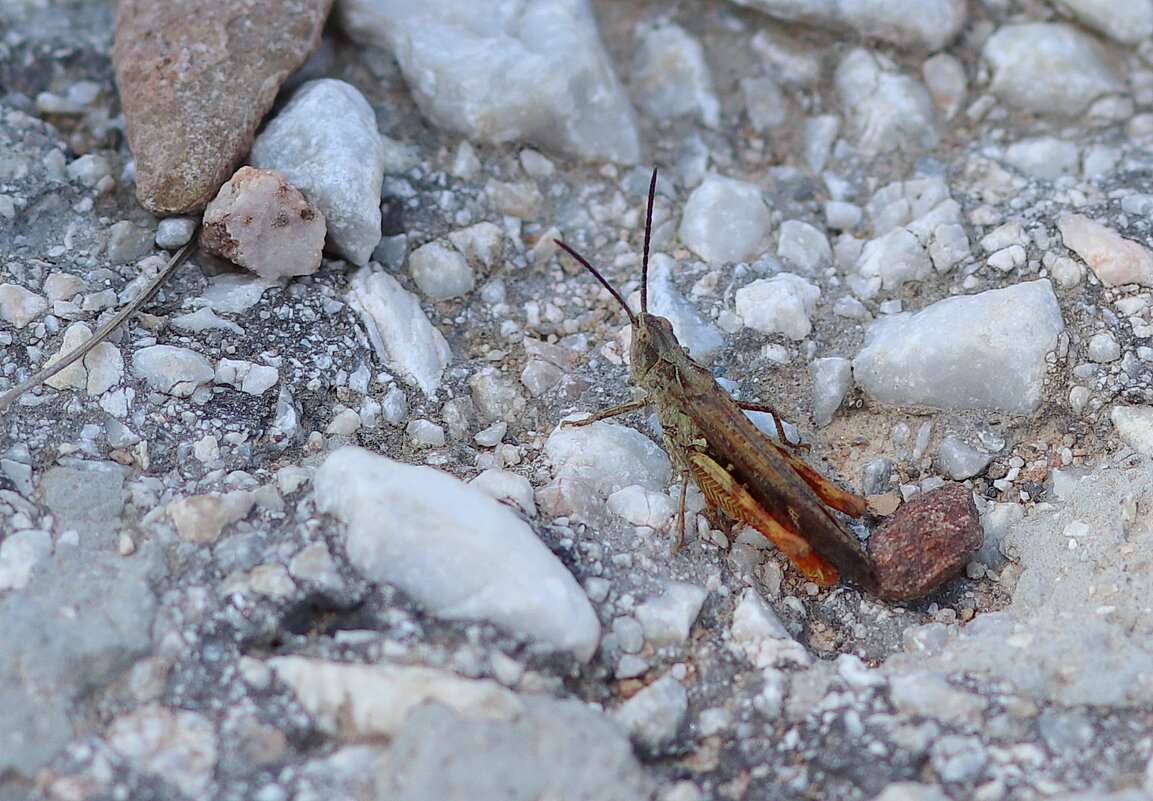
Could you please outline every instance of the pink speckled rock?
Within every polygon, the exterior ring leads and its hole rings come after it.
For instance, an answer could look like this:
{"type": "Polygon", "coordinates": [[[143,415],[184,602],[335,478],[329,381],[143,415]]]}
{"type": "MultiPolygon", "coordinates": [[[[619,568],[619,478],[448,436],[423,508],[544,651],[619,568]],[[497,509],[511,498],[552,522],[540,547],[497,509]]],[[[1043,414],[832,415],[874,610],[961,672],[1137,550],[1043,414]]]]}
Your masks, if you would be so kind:
{"type": "Polygon", "coordinates": [[[119,0],[112,60],[125,117],[129,145],[136,159],[137,195],[144,207],[157,214],[187,213],[202,210],[246,154],[262,118],[272,105],[283,80],[302,65],[317,44],[333,0],[201,0],[192,4],[170,0],[119,0]]]}
{"type": "Polygon", "coordinates": [[[320,267],[326,232],[325,218],[278,171],[241,167],[205,209],[201,246],[208,252],[220,256],[265,278],[311,274],[320,267]]]}

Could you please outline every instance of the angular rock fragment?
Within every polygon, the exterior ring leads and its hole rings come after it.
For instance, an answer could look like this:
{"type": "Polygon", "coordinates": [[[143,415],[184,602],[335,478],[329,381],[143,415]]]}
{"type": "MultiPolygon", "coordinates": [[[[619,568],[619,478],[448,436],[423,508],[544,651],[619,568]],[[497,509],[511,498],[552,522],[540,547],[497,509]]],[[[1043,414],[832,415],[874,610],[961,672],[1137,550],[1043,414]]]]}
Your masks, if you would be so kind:
{"type": "Polygon", "coordinates": [[[583,159],[636,163],[641,153],[635,114],[599,36],[588,0],[443,0],[437,3],[416,3],[391,0],[345,0],[339,7],[343,25],[354,40],[392,50],[420,109],[434,124],[474,140],[497,143],[521,140],[583,159]]]}
{"type": "Polygon", "coordinates": [[[266,279],[311,274],[320,267],[326,230],[325,218],[278,171],[245,167],[239,169],[209,204],[205,211],[200,243],[206,251],[246,268],[266,279]]]}
{"type": "Polygon", "coordinates": [[[923,597],[953,576],[969,562],[984,542],[984,534],[971,491],[962,485],[951,483],[913,498],[879,526],[869,538],[868,551],[874,561],[877,577],[877,595],[890,600],[909,600],[923,597]]]}
{"type": "Polygon", "coordinates": [[[113,59],[130,148],[136,159],[137,197],[146,208],[158,214],[187,213],[202,210],[243,158],[265,113],[270,109],[283,80],[302,65],[318,43],[332,0],[289,0],[243,3],[232,0],[208,0],[191,4],[145,0],[123,0],[118,4],[113,59]]]}

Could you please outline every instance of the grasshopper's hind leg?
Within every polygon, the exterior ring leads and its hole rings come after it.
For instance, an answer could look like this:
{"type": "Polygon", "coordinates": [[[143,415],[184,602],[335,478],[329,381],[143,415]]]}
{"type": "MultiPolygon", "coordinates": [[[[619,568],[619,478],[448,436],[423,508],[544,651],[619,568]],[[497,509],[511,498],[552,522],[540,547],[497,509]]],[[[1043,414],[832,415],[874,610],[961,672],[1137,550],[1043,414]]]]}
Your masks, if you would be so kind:
{"type": "Polygon", "coordinates": [[[745,488],[722,466],[705,454],[695,453],[690,455],[690,467],[694,479],[701,489],[710,505],[720,509],[733,519],[751,526],[760,532],[785,554],[807,579],[821,586],[830,586],[838,581],[837,569],[814,550],[800,534],[780,522],[767,510],[761,507],[745,488]]]}
{"type": "Polygon", "coordinates": [[[783,446],[807,452],[810,448],[809,444],[791,442],[788,437],[783,426],[781,417],[773,407],[767,405],[747,403],[738,401],[737,404],[741,410],[767,414],[772,417],[778,436],[779,441],[783,446]]]}

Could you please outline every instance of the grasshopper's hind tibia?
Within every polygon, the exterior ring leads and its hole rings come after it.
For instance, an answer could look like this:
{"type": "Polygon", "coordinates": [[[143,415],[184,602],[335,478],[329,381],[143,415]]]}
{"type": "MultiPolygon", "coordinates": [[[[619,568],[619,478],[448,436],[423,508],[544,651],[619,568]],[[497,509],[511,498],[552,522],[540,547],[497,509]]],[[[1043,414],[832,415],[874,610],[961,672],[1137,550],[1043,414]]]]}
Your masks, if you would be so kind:
{"type": "Polygon", "coordinates": [[[829,586],[837,582],[838,574],[834,566],[813,550],[804,538],[772,517],[725,468],[704,453],[691,453],[689,457],[690,472],[710,506],[720,509],[734,520],[751,526],[760,532],[785,554],[807,579],[820,586],[829,586]]]}

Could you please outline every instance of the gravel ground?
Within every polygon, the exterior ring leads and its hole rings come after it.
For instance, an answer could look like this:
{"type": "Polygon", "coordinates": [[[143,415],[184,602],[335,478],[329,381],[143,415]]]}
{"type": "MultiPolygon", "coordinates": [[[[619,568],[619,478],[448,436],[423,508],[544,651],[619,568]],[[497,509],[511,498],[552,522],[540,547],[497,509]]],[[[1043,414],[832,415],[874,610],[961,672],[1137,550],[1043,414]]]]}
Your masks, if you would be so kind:
{"type": "MultiPolygon", "coordinates": [[[[381,155],[338,150],[354,115],[305,117],[299,130],[333,132],[337,157],[319,159],[319,175],[382,167],[380,243],[331,240],[375,214],[376,196],[328,199],[329,255],[310,276],[258,277],[198,254],[109,342],[0,414],[0,798],[473,799],[998,799],[1153,798],[1153,562],[1149,458],[1153,453],[1150,215],[1153,210],[1153,2],[933,2],[873,4],[593,2],[542,0],[396,9],[377,30],[378,2],[339,2],[318,50],[285,94],[318,77],[346,81],[369,101],[384,143],[381,155]],[[961,480],[977,499],[987,543],[958,577],[920,601],[885,603],[848,584],[818,589],[754,532],[712,528],[692,490],[685,547],[674,550],[678,484],[644,413],[588,427],[557,428],[564,416],[629,401],[626,318],[609,295],[551,243],[562,235],[627,295],[638,289],[645,193],[653,164],[660,168],[654,224],[653,305],[737,396],[778,407],[820,472],[857,491],[895,499],[961,480]],[[462,48],[455,26],[482,34],[462,48]]],[[[0,5],[0,391],[104,323],[192,234],[193,218],[158,219],[139,203],[112,64],[111,2],[0,5]]],[[[265,139],[259,167],[288,152],[265,139]]]]}

